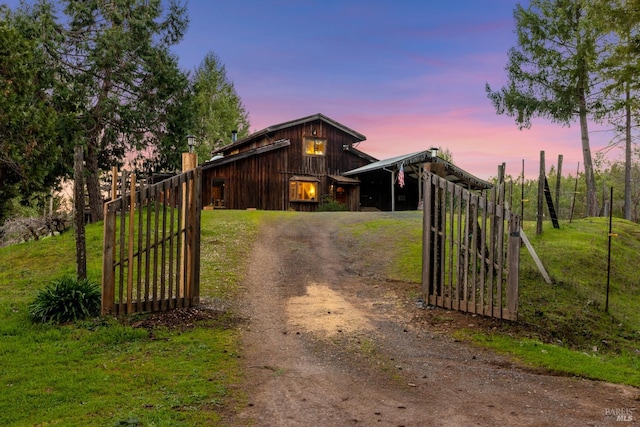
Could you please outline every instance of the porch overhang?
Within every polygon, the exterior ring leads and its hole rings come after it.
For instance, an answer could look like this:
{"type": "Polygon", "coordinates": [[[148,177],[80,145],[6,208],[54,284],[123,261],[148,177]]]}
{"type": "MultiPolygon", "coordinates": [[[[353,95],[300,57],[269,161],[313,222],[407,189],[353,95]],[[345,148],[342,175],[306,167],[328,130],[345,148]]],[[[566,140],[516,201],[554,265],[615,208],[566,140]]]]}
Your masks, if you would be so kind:
{"type": "Polygon", "coordinates": [[[344,185],[359,185],[361,180],[354,178],[337,175],[328,175],[328,178],[334,182],[344,185]]]}
{"type": "Polygon", "coordinates": [[[440,158],[431,156],[431,150],[427,150],[378,161],[343,173],[344,176],[354,176],[380,170],[385,170],[395,172],[402,167],[406,173],[412,173],[410,167],[416,165],[421,165],[427,163],[443,164],[446,175],[446,179],[464,187],[474,190],[484,190],[494,187],[491,183],[487,182],[440,158]]]}

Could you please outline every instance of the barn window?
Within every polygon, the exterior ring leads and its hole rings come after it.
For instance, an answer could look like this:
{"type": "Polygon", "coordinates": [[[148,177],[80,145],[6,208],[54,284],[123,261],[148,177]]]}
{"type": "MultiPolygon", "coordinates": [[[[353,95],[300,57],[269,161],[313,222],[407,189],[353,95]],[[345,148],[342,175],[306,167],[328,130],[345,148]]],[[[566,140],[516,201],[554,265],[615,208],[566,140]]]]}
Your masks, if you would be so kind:
{"type": "Polygon", "coordinates": [[[300,201],[315,202],[317,201],[318,185],[319,181],[315,178],[311,177],[293,177],[290,181],[290,196],[289,194],[290,201],[300,201]]]}
{"type": "Polygon", "coordinates": [[[312,156],[324,156],[326,148],[326,139],[318,138],[304,138],[304,154],[312,156]]]}

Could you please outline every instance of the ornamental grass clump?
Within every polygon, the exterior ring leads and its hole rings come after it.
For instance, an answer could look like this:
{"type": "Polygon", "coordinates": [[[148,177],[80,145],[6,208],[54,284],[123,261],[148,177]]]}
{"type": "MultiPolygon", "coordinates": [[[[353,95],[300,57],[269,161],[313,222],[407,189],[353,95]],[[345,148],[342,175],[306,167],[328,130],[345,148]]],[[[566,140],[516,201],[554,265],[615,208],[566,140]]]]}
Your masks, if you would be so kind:
{"type": "Polygon", "coordinates": [[[66,323],[99,315],[101,304],[101,291],[99,286],[85,279],[79,279],[69,276],[65,276],[52,282],[43,289],[39,290],[34,301],[29,305],[29,313],[32,321],[37,322],[66,323]]]}

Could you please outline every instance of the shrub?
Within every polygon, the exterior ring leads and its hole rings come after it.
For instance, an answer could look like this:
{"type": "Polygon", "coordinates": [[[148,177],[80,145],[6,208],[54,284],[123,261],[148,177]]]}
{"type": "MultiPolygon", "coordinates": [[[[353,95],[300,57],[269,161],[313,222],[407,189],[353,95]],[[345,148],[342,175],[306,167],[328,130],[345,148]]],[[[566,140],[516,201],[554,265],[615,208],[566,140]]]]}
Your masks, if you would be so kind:
{"type": "Polygon", "coordinates": [[[345,211],[349,210],[347,206],[343,203],[341,203],[329,197],[323,197],[320,205],[317,210],[319,212],[326,212],[345,211]]]}
{"type": "Polygon", "coordinates": [[[99,286],[85,279],[79,280],[69,275],[55,280],[37,293],[35,300],[29,305],[29,312],[31,319],[35,322],[43,322],[64,323],[99,315],[101,303],[101,291],[99,286]]]}

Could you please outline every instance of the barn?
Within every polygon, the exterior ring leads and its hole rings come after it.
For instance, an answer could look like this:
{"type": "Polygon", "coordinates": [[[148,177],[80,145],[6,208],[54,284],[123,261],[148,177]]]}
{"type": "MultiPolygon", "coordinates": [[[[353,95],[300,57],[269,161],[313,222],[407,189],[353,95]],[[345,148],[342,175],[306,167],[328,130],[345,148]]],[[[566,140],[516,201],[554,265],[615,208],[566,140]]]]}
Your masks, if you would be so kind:
{"type": "Polygon", "coordinates": [[[471,189],[480,190],[490,188],[490,184],[475,177],[440,158],[430,150],[379,160],[356,148],[367,137],[322,114],[316,114],[265,128],[215,151],[212,159],[202,165],[202,195],[204,208],[316,211],[329,201],[336,201],[343,204],[351,211],[373,209],[387,211],[418,209],[422,198],[422,175],[425,170],[437,169],[439,175],[471,189]]]}
{"type": "Polygon", "coordinates": [[[314,211],[329,199],[341,202],[351,211],[359,210],[360,196],[359,179],[343,176],[344,172],[372,163],[377,160],[356,148],[359,143],[365,140],[365,136],[322,114],[316,114],[263,129],[213,152],[213,158],[202,165],[202,187],[203,205],[215,208],[314,211]]]}

